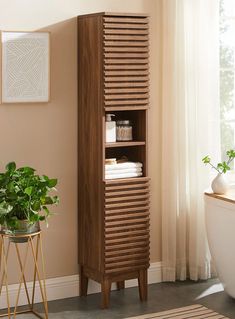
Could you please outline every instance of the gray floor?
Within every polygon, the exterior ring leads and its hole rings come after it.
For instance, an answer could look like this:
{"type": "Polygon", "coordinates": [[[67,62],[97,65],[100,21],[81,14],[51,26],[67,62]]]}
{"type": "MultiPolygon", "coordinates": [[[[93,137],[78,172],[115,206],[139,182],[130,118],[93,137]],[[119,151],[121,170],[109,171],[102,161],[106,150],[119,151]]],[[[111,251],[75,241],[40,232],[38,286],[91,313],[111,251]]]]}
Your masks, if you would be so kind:
{"type": "MultiPolygon", "coordinates": [[[[49,302],[49,318],[54,319],[119,319],[149,313],[161,311],[183,306],[194,304],[201,304],[230,318],[235,319],[235,300],[226,295],[221,286],[218,280],[215,279],[197,283],[189,281],[185,282],[155,284],[149,285],[149,297],[148,301],[143,303],[139,302],[138,292],[138,288],[129,288],[122,291],[113,291],[111,294],[111,302],[109,310],[99,310],[100,294],[95,294],[80,298],[73,298],[49,302]]],[[[35,318],[30,315],[18,316],[18,319],[28,319],[35,318]]],[[[43,308],[39,304],[39,310],[43,308]]]]}

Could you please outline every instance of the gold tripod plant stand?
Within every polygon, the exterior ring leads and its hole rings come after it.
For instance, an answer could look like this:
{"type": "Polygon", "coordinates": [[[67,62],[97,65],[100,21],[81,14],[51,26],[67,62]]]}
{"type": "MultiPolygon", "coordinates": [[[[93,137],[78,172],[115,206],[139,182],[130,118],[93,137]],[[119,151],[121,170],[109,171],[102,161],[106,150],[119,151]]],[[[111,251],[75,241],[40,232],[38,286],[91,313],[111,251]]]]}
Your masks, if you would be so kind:
{"type": "Polygon", "coordinates": [[[46,289],[45,278],[45,268],[42,245],[42,238],[41,231],[29,234],[22,234],[18,235],[12,234],[0,233],[0,297],[1,297],[3,285],[5,286],[6,292],[7,309],[7,313],[1,314],[0,317],[17,318],[16,317],[17,314],[30,313],[34,314],[37,317],[43,319],[48,319],[48,309],[46,289]],[[9,281],[8,270],[8,259],[10,251],[12,246],[15,246],[16,253],[19,266],[20,270],[19,285],[13,311],[11,311],[9,293],[9,286],[8,279],[9,281]],[[33,260],[34,271],[33,280],[32,295],[30,299],[30,297],[27,285],[25,273],[27,258],[29,254],[30,250],[33,260]],[[36,281],[38,281],[43,304],[44,306],[44,316],[43,316],[34,310],[34,303],[35,295],[36,281]],[[21,288],[23,284],[24,285],[27,301],[28,309],[21,311],[17,311],[21,288]],[[20,253],[19,244],[21,244],[24,242],[26,246],[26,250],[24,259],[20,253]],[[41,260],[42,266],[42,277],[39,270],[39,263],[38,259],[39,255],[41,260]]]}

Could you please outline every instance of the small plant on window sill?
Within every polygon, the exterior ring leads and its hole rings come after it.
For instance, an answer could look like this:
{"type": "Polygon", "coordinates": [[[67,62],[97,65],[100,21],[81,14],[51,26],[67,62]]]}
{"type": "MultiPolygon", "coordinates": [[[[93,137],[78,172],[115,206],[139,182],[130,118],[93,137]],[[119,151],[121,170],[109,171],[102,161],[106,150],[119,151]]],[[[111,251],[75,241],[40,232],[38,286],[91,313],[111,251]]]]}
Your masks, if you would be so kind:
{"type": "Polygon", "coordinates": [[[219,173],[217,175],[212,182],[211,187],[214,193],[220,194],[224,194],[227,192],[228,188],[228,183],[226,179],[224,178],[224,174],[231,169],[230,166],[231,162],[234,160],[235,156],[235,150],[228,150],[226,153],[227,157],[228,157],[227,161],[219,162],[216,166],[211,163],[211,159],[209,155],[206,156],[202,159],[203,163],[207,165],[208,164],[219,173]]]}
{"type": "Polygon", "coordinates": [[[229,166],[234,159],[235,157],[235,150],[230,150],[226,152],[227,157],[228,155],[228,160],[226,161],[221,162],[216,165],[218,166],[214,166],[211,162],[211,159],[209,155],[205,156],[202,160],[204,164],[208,164],[220,174],[224,174],[229,170],[231,169],[230,166],[229,166]]]}

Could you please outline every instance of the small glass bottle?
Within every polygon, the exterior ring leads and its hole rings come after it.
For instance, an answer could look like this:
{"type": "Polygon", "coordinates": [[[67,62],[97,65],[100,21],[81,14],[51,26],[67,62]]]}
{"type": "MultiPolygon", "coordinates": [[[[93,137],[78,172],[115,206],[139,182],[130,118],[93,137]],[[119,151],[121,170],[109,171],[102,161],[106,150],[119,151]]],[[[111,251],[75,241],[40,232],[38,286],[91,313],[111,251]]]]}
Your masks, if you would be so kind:
{"type": "Polygon", "coordinates": [[[132,131],[132,126],[129,120],[118,120],[116,123],[116,140],[119,141],[131,141],[133,140],[132,131]]]}

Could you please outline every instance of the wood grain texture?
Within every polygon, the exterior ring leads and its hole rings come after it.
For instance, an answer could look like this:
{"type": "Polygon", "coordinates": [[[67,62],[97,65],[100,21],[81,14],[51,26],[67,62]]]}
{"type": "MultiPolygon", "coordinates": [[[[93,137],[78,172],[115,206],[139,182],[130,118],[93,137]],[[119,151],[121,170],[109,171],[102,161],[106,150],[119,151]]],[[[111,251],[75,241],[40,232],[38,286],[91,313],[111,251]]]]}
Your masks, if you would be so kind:
{"type": "Polygon", "coordinates": [[[88,284],[88,278],[84,273],[84,268],[83,266],[79,266],[79,295],[82,296],[87,296],[88,284]]]}
{"type": "MultiPolygon", "coordinates": [[[[135,65],[129,64],[123,64],[122,66],[122,70],[148,70],[148,65],[146,64],[139,64],[137,65],[133,64],[135,65]]],[[[106,64],[104,67],[105,72],[106,71],[111,70],[118,70],[120,69],[120,65],[106,64]]]]}
{"type": "MultiPolygon", "coordinates": [[[[119,64],[119,70],[111,70],[109,69],[104,71],[105,78],[105,82],[109,82],[108,78],[111,76],[113,76],[113,81],[115,81],[115,82],[119,80],[117,77],[122,77],[126,76],[130,77],[130,76],[140,77],[140,79],[138,80],[142,81],[141,77],[146,77],[144,76],[149,75],[148,67],[146,66],[144,69],[136,67],[136,64],[134,69],[129,70],[124,67],[124,70],[119,64]]],[[[129,78],[126,79],[130,81],[132,80],[129,78]]],[[[128,61],[127,64],[129,65],[128,61]]],[[[122,62],[121,60],[120,64],[122,62]]],[[[123,80],[122,82],[124,82],[123,80]]]]}
{"type": "Polygon", "coordinates": [[[145,145],[145,141],[131,141],[129,142],[117,142],[109,143],[105,143],[105,147],[107,148],[120,147],[125,147],[129,146],[128,147],[141,145],[145,145]]]}
{"type": "Polygon", "coordinates": [[[83,266],[102,271],[103,263],[102,257],[103,241],[103,225],[101,221],[103,217],[103,198],[102,169],[103,162],[102,153],[102,138],[103,134],[102,129],[102,118],[103,114],[102,107],[103,91],[101,79],[102,73],[102,16],[92,16],[85,18],[78,18],[78,182],[78,235],[79,249],[78,253],[79,259],[79,263],[83,266]]]}
{"type": "Polygon", "coordinates": [[[125,281],[120,281],[118,282],[117,283],[117,289],[120,290],[124,289],[125,287],[125,281]]]}
{"type": "Polygon", "coordinates": [[[130,35],[148,35],[148,29],[139,29],[137,30],[132,28],[130,29],[125,29],[119,28],[121,29],[113,28],[115,29],[109,28],[105,28],[104,30],[104,34],[114,34],[123,35],[121,34],[130,35]]]}
{"type": "Polygon", "coordinates": [[[147,299],[148,292],[147,289],[147,270],[145,269],[143,269],[139,271],[138,282],[139,289],[139,293],[141,301],[146,301],[147,299]]]}
{"type": "Polygon", "coordinates": [[[136,99],[142,99],[142,98],[144,99],[149,98],[149,94],[144,93],[140,92],[139,94],[134,94],[132,93],[128,94],[124,93],[114,94],[110,94],[104,95],[105,100],[121,100],[125,99],[123,100],[136,99]]]}
{"type": "Polygon", "coordinates": [[[138,316],[125,318],[126,319],[167,319],[165,318],[172,319],[203,319],[230,319],[201,305],[197,304],[184,307],[183,307],[160,312],[147,314],[138,316]]]}
{"type": "Polygon", "coordinates": [[[149,52],[149,48],[146,46],[136,46],[138,47],[130,46],[117,46],[113,45],[115,46],[105,46],[104,48],[104,52],[128,52],[126,53],[135,52],[149,52]]]}
{"type": "MultiPolygon", "coordinates": [[[[126,106],[119,106],[118,109],[120,111],[124,111],[128,110],[126,111],[133,110],[146,110],[148,109],[148,105],[143,105],[135,106],[137,105],[132,106],[128,105],[126,106]]],[[[116,107],[108,106],[110,107],[105,107],[105,111],[108,112],[112,111],[116,111],[117,109],[116,107]]]]}
{"type": "Polygon", "coordinates": [[[106,210],[105,215],[105,267],[106,273],[116,273],[125,269],[133,267],[142,269],[144,265],[147,268],[149,264],[149,212],[148,208],[149,202],[149,182],[145,179],[142,180],[137,178],[135,181],[126,180],[126,182],[123,180],[119,185],[117,180],[110,184],[105,185],[105,206],[106,210]],[[143,246],[138,246],[138,242],[145,243],[143,246]],[[134,247],[129,245],[134,243],[134,247]],[[120,185],[122,190],[120,193],[120,185]],[[137,191],[140,193],[135,193],[137,191]]]}
{"type": "Polygon", "coordinates": [[[119,23],[124,23],[143,24],[147,24],[149,20],[147,19],[149,18],[133,17],[123,17],[125,16],[117,17],[118,16],[111,17],[105,16],[104,18],[104,22],[119,23]]]}
{"type": "Polygon", "coordinates": [[[109,23],[104,22],[103,27],[104,25],[104,29],[129,29],[127,30],[138,29],[145,30],[149,28],[148,25],[149,24],[143,24],[133,23],[135,24],[129,23],[130,24],[126,23],[113,23],[109,22],[109,23]]]}
{"type": "Polygon", "coordinates": [[[218,199],[224,201],[232,203],[235,203],[235,189],[229,189],[227,193],[222,195],[217,194],[212,192],[205,192],[205,195],[210,197],[218,199]]]}
{"type": "MultiPolygon", "coordinates": [[[[145,98],[147,99],[134,99],[118,100],[105,100],[104,105],[107,106],[127,106],[134,105],[132,106],[141,105],[148,105],[149,103],[149,99],[145,98]]],[[[119,109],[117,108],[116,108],[117,110],[119,109]]]]}
{"type": "MultiPolygon", "coordinates": [[[[104,53],[104,57],[107,58],[118,58],[122,59],[129,58],[136,58],[145,59],[149,57],[148,53],[136,52],[138,53],[134,52],[135,53],[127,52],[118,52],[120,53],[116,52],[115,53],[111,52],[113,53],[104,53]]],[[[148,59],[147,62],[148,64],[148,59]]]]}
{"type": "Polygon", "coordinates": [[[110,280],[106,279],[104,279],[101,284],[102,297],[102,301],[101,308],[103,309],[108,308],[109,304],[110,296],[111,284],[110,280]]]}
{"type": "Polygon", "coordinates": [[[134,87],[122,88],[118,87],[120,88],[116,88],[106,89],[104,90],[105,94],[109,95],[110,94],[121,94],[130,93],[128,94],[137,93],[144,93],[148,92],[148,87],[146,86],[144,87],[139,87],[141,88],[137,87],[138,88],[134,87]]]}
{"type": "Polygon", "coordinates": [[[144,64],[148,65],[148,59],[144,58],[146,59],[139,58],[141,59],[134,59],[128,58],[130,59],[125,58],[113,59],[109,58],[111,59],[105,59],[105,64],[132,64],[136,65],[136,69],[138,69],[138,65],[140,64],[144,64]]]}
{"type": "Polygon", "coordinates": [[[113,77],[106,74],[105,78],[105,82],[104,84],[105,86],[108,85],[109,82],[113,82],[118,83],[119,87],[120,86],[120,82],[124,84],[125,83],[135,82],[144,83],[145,86],[147,84],[144,82],[148,82],[149,80],[149,76],[137,74],[138,75],[131,76],[128,74],[125,76],[120,75],[113,77]]]}
{"type": "MultiPolygon", "coordinates": [[[[104,83],[105,90],[107,88],[113,88],[124,89],[125,91],[125,88],[134,88],[138,87],[142,88],[144,87],[148,87],[149,83],[147,79],[147,78],[144,77],[144,81],[134,82],[129,81],[123,82],[108,82],[104,83]]],[[[133,110],[135,109],[131,109],[129,110],[133,110]]]]}

